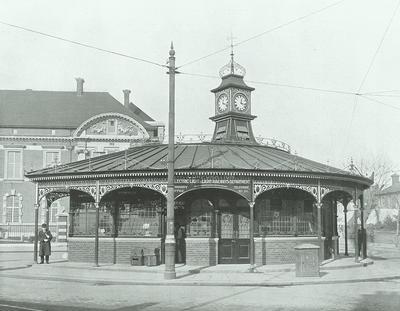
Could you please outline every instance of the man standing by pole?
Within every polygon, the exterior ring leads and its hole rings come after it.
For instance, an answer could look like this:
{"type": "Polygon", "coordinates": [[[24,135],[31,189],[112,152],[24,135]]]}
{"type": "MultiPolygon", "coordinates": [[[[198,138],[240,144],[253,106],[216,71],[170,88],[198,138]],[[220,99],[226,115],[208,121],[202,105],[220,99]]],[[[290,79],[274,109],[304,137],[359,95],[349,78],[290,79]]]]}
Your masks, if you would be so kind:
{"type": "Polygon", "coordinates": [[[168,173],[167,190],[168,188],[167,199],[167,223],[165,243],[165,266],[164,279],[175,279],[176,275],[175,268],[175,248],[174,225],[174,154],[175,120],[175,75],[176,71],[175,64],[175,52],[173,47],[173,43],[171,43],[171,47],[169,53],[169,72],[168,70],[169,78],[169,111],[168,134],[168,157],[167,159],[168,173]]]}

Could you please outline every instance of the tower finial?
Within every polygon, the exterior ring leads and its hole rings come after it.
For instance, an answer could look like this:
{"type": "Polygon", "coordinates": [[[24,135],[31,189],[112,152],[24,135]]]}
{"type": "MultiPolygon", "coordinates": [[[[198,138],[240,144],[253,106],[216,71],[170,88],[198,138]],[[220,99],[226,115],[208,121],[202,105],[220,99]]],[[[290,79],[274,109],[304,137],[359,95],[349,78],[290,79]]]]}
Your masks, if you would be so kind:
{"type": "Polygon", "coordinates": [[[169,52],[170,56],[174,56],[175,55],[174,44],[173,46],[173,41],[171,41],[170,50],[169,52]]]}

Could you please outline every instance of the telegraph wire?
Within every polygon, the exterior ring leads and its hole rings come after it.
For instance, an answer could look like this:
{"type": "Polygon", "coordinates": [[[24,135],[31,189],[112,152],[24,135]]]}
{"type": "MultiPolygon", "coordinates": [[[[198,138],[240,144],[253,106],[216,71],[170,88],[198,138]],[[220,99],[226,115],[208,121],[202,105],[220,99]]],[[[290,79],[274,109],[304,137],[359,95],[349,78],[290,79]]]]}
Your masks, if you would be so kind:
{"type": "MultiPolygon", "coordinates": [[[[246,82],[265,85],[273,87],[283,87],[303,90],[312,91],[323,93],[334,93],[344,95],[349,95],[354,96],[354,101],[352,113],[352,118],[350,123],[349,130],[351,129],[351,125],[353,121],[354,115],[358,101],[356,100],[360,97],[372,101],[376,103],[381,104],[394,109],[400,110],[400,107],[395,106],[366,96],[373,96],[371,95],[366,95],[370,93],[360,93],[341,90],[327,89],[300,86],[296,85],[285,84],[269,82],[261,81],[250,80],[246,80],[246,82]]],[[[213,75],[194,73],[182,72],[178,72],[183,75],[206,78],[215,79],[220,79],[220,76],[213,75]]]]}
{"type": "MultiPolygon", "coordinates": [[[[238,46],[247,42],[265,35],[277,30],[285,27],[292,24],[324,11],[345,1],[346,0],[341,0],[317,10],[311,12],[305,15],[296,18],[267,30],[258,34],[254,35],[235,44],[233,44],[233,47],[238,46]]],[[[195,59],[191,61],[186,62],[179,66],[177,66],[177,68],[181,68],[195,63],[207,58],[215,55],[227,50],[231,48],[231,46],[227,46],[229,47],[222,48],[218,50],[201,57],[195,59]]]]}
{"type": "MultiPolygon", "coordinates": [[[[360,94],[362,88],[370,72],[372,67],[384,41],[387,34],[390,28],[394,18],[400,5],[400,0],[399,0],[395,8],[387,26],[384,32],[372,58],[370,62],[367,70],[362,80],[358,89],[357,93],[360,94]]],[[[355,112],[357,104],[357,96],[354,101],[352,112],[348,129],[349,134],[350,133],[354,119],[355,112]]],[[[384,103],[383,102],[374,100],[375,102],[380,103],[393,108],[397,109],[397,107],[384,103]]],[[[348,143],[349,137],[348,135],[348,137],[346,145],[345,143],[345,149],[348,143]]]]}
{"type": "MultiPolygon", "coordinates": [[[[348,95],[360,95],[360,94],[352,92],[339,90],[329,89],[316,88],[312,87],[307,87],[296,85],[287,84],[270,82],[262,81],[250,80],[246,80],[246,82],[257,84],[261,84],[266,85],[273,87],[280,87],[293,88],[297,89],[313,91],[320,92],[334,93],[348,95]]],[[[220,79],[220,77],[213,75],[204,74],[192,73],[184,72],[180,72],[180,74],[191,76],[201,77],[208,78],[216,79],[220,79]]]]}
{"type": "Polygon", "coordinates": [[[400,110],[400,107],[399,106],[395,106],[381,101],[364,95],[361,95],[360,97],[368,100],[372,102],[378,103],[392,108],[398,110],[400,110]]]}
{"type": "Polygon", "coordinates": [[[400,0],[399,0],[394,11],[386,28],[384,32],[376,50],[371,60],[368,68],[365,74],[357,92],[360,93],[361,90],[368,76],[378,54],[382,45],[391,26],[398,9],[400,5],[400,0]]]}
{"type": "Polygon", "coordinates": [[[91,45],[80,42],[73,40],[68,39],[58,36],[46,33],[32,29],[13,24],[8,23],[0,20],[0,24],[11,27],[21,30],[29,32],[46,37],[66,42],[88,48],[107,53],[127,58],[146,63],[154,65],[161,67],[168,67],[168,66],[152,61],[145,59],[114,51],[105,49],[91,45]]]}
{"type": "Polygon", "coordinates": [[[362,95],[380,94],[387,93],[400,92],[400,90],[385,90],[387,91],[382,91],[366,92],[362,93],[362,95]]]}

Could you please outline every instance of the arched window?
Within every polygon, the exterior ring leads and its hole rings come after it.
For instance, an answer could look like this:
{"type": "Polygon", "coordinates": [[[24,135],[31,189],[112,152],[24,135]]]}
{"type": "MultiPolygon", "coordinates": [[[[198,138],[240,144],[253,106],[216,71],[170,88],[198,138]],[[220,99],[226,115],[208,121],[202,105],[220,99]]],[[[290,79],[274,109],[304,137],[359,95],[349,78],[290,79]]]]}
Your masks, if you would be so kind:
{"type": "Polygon", "coordinates": [[[5,220],[6,223],[21,223],[22,221],[22,197],[20,194],[16,194],[14,189],[12,190],[10,194],[7,194],[4,196],[3,207],[4,208],[3,213],[5,220]]]}

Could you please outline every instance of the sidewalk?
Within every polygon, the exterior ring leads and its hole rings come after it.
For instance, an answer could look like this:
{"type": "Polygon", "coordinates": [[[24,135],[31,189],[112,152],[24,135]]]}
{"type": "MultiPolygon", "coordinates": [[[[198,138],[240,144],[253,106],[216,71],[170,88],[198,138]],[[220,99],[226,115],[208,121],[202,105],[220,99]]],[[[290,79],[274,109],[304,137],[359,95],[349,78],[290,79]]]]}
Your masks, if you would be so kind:
{"type": "Polygon", "coordinates": [[[32,253],[26,253],[26,258],[15,257],[15,253],[19,254],[18,250],[23,251],[18,247],[14,248],[14,257],[7,260],[8,251],[12,251],[7,247],[0,246],[0,276],[22,279],[36,279],[52,281],[87,283],[98,285],[153,285],[176,286],[291,286],[295,285],[345,283],[380,281],[395,279],[400,279],[400,252],[391,249],[395,252],[391,258],[374,257],[378,252],[371,251],[372,259],[368,258],[358,263],[354,262],[354,257],[340,257],[335,260],[328,260],[323,262],[320,267],[320,277],[295,277],[295,264],[257,266],[254,272],[249,272],[250,265],[220,265],[207,267],[176,265],[176,280],[164,280],[164,265],[152,267],[103,264],[96,268],[92,263],[84,263],[68,262],[63,256],[67,246],[54,244],[54,249],[59,250],[51,258],[51,264],[38,265],[33,263],[32,253]]]}
{"type": "Polygon", "coordinates": [[[139,267],[119,265],[102,265],[98,268],[86,263],[54,262],[48,265],[33,265],[28,268],[20,269],[16,268],[0,271],[1,277],[7,277],[25,279],[36,279],[52,281],[88,283],[96,285],[140,285],[205,286],[286,286],[314,284],[351,283],[357,282],[380,281],[392,279],[400,279],[400,268],[394,269],[394,265],[399,266],[399,262],[390,264],[390,267],[381,262],[375,263],[369,260],[356,264],[353,258],[342,258],[321,266],[321,277],[296,277],[294,265],[261,266],[256,268],[256,272],[248,272],[249,265],[223,265],[208,267],[191,267],[183,265],[176,265],[176,272],[177,278],[173,280],[163,280],[164,265],[153,267],[139,267]]]}

